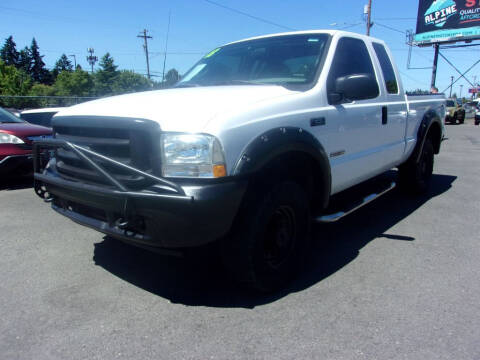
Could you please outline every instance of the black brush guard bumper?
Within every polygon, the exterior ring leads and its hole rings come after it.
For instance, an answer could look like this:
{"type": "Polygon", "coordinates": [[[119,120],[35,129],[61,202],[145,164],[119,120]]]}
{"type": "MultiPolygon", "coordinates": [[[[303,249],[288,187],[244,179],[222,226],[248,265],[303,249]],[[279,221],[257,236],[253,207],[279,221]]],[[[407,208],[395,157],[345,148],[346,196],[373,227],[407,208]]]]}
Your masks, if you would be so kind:
{"type": "Polygon", "coordinates": [[[246,190],[247,181],[230,178],[209,181],[197,180],[181,186],[166,179],[149,174],[64,140],[52,139],[35,142],[33,146],[35,191],[38,196],[51,203],[54,210],[76,222],[94,229],[118,239],[153,250],[176,249],[199,246],[219,239],[229,231],[246,190]],[[55,150],[61,148],[71,151],[92,170],[99,174],[108,185],[104,186],[63,178],[56,168],[55,150]],[[152,185],[140,191],[131,191],[94,160],[99,159],[123,170],[147,178],[152,185]]]}

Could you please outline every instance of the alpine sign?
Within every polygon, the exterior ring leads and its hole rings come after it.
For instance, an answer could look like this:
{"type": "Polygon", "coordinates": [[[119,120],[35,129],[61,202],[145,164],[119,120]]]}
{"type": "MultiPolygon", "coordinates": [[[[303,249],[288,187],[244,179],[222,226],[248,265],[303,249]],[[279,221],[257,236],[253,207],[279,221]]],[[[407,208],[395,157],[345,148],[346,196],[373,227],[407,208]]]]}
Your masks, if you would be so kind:
{"type": "Polygon", "coordinates": [[[414,43],[418,45],[426,45],[434,43],[462,41],[467,40],[480,39],[480,0],[419,0],[419,7],[417,21],[417,29],[414,38],[414,43]]]}

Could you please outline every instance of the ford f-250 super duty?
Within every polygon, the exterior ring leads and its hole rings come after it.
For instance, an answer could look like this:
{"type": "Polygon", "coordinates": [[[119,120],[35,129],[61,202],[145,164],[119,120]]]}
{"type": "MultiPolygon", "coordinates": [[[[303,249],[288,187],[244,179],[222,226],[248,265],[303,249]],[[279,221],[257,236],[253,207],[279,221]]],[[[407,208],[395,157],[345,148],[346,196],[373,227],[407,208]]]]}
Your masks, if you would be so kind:
{"type": "Polygon", "coordinates": [[[426,191],[433,170],[434,154],[438,154],[444,133],[445,99],[443,95],[407,97],[391,55],[383,41],[343,31],[306,31],[265,36],[235,42],[215,49],[202,58],[173,89],[146,92],[106,98],[74,106],[59,112],[53,119],[54,140],[36,143],[35,172],[35,191],[57,211],[75,221],[118,239],[149,249],[173,253],[219,240],[224,263],[239,280],[258,290],[271,291],[281,287],[295,275],[307,246],[311,219],[327,222],[335,221],[395,186],[394,182],[340,212],[328,213],[331,196],[395,167],[399,167],[399,178],[412,192],[426,191]]]}

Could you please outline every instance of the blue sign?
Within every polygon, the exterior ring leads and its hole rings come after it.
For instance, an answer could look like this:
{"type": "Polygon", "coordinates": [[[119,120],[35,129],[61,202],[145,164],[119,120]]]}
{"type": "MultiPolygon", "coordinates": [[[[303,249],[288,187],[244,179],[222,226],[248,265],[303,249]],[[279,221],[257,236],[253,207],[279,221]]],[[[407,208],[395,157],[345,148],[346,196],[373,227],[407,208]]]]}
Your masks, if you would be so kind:
{"type": "Polygon", "coordinates": [[[420,0],[417,21],[417,29],[414,38],[414,44],[420,45],[424,45],[443,42],[450,42],[480,39],[480,0],[420,0]]]}

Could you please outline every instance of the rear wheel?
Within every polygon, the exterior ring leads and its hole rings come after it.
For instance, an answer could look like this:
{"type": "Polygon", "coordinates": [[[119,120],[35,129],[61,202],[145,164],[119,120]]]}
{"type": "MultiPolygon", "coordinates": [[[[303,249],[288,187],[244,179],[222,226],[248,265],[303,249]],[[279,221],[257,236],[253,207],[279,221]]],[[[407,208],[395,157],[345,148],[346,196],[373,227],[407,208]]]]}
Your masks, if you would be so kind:
{"type": "Polygon", "coordinates": [[[409,159],[407,162],[399,167],[400,182],[404,189],[411,193],[417,194],[421,194],[426,192],[429,186],[433,172],[434,162],[434,150],[432,142],[430,138],[427,138],[424,144],[418,161],[414,158],[409,159]]]}
{"type": "Polygon", "coordinates": [[[298,273],[308,242],[310,224],[309,203],[304,190],[297,183],[286,181],[275,186],[258,199],[258,191],[252,196],[248,196],[246,205],[239,216],[230,237],[225,239],[222,249],[222,256],[225,265],[240,282],[255,290],[262,292],[271,292],[286,286],[298,273]]]}

